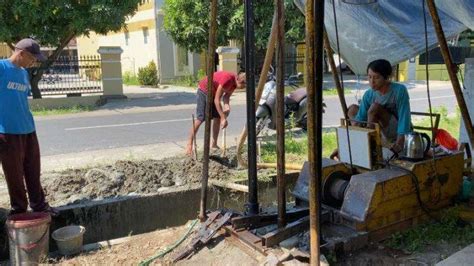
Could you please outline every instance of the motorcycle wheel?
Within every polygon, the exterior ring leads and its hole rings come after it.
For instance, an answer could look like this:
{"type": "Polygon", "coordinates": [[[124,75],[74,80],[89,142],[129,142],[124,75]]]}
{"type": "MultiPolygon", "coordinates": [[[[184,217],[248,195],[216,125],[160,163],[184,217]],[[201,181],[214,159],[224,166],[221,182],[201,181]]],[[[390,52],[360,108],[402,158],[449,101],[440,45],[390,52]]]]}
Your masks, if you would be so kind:
{"type": "Polygon", "coordinates": [[[300,124],[300,126],[306,133],[307,129],[307,115],[304,115],[304,116],[301,121],[300,124]]]}
{"type": "Polygon", "coordinates": [[[256,122],[256,136],[258,136],[266,126],[267,124],[268,116],[263,117],[259,118],[258,118],[256,122]]]}

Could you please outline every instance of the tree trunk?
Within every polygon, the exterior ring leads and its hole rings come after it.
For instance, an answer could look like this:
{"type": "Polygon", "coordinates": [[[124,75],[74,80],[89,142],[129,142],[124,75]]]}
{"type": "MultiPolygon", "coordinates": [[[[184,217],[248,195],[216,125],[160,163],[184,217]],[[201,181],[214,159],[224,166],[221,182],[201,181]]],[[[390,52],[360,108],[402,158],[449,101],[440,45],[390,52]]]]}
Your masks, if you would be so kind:
{"type": "Polygon", "coordinates": [[[61,52],[71,40],[75,35],[76,34],[72,31],[69,35],[62,39],[59,46],[57,46],[56,50],[48,57],[46,61],[41,63],[39,67],[31,74],[30,81],[32,91],[32,95],[34,99],[38,99],[42,98],[41,92],[39,89],[38,84],[41,79],[43,74],[45,70],[51,66],[57,58],[61,52]]]}

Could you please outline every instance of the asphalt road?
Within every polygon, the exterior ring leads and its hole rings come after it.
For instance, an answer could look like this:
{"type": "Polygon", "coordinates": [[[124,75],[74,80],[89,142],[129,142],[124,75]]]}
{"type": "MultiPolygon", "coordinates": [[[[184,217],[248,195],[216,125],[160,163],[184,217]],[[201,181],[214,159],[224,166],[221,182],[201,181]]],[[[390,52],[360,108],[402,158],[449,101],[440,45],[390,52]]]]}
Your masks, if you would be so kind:
{"type": "MultiPolygon", "coordinates": [[[[155,111],[135,112],[118,111],[101,115],[100,111],[93,115],[85,115],[81,114],[52,117],[45,117],[37,119],[36,124],[41,147],[41,151],[43,156],[125,147],[150,144],[180,142],[186,140],[191,123],[191,117],[194,107],[188,103],[193,102],[194,94],[189,93],[186,103],[181,109],[179,105],[173,105],[172,109],[161,108],[155,111]]],[[[228,136],[237,136],[246,122],[245,104],[233,105],[229,121],[228,136]]],[[[451,88],[434,88],[431,93],[432,105],[436,106],[445,105],[451,113],[456,107],[456,101],[451,88]]],[[[342,113],[337,96],[325,97],[327,108],[324,117],[324,126],[338,126],[342,113]]],[[[410,94],[412,111],[428,111],[428,103],[426,91],[418,88],[409,90],[410,94]]],[[[355,103],[357,99],[361,97],[363,92],[353,93],[347,96],[347,104],[355,103]]],[[[203,126],[198,137],[202,138],[203,126]]],[[[227,139],[233,143],[234,139],[227,139]]]]}

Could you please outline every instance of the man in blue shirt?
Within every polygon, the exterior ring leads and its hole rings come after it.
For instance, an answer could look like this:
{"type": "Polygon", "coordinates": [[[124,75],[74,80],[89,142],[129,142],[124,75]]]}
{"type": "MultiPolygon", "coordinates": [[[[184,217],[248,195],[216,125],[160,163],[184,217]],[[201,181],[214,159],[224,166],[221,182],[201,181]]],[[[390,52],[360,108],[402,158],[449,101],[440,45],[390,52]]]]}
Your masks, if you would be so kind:
{"type": "Polygon", "coordinates": [[[38,212],[50,212],[53,216],[58,213],[46,203],[44,192],[40,182],[40,151],[35,129],[35,124],[28,103],[28,95],[31,89],[28,73],[25,69],[29,67],[38,60],[45,60],[36,41],[28,38],[20,41],[15,45],[15,50],[9,59],[0,60],[0,157],[10,197],[11,209],[10,214],[14,214],[26,212],[29,204],[32,210],[38,212]]]}
{"type": "MultiPolygon", "coordinates": [[[[390,77],[392,73],[391,63],[384,59],[380,59],[371,62],[367,68],[369,84],[371,88],[364,93],[360,106],[355,105],[349,106],[349,117],[357,112],[353,120],[364,122],[369,122],[368,127],[373,128],[375,123],[380,124],[385,142],[389,144],[391,149],[398,153],[403,150],[404,140],[404,135],[411,132],[411,119],[409,99],[409,95],[407,89],[404,85],[390,81],[390,77]]],[[[362,123],[354,122],[353,125],[359,125],[362,123]]]]}
{"type": "MultiPolygon", "coordinates": [[[[370,62],[367,68],[367,72],[370,88],[364,94],[360,106],[353,104],[348,109],[348,117],[352,120],[351,124],[355,126],[366,126],[374,129],[376,122],[381,126],[383,145],[388,147],[395,152],[398,153],[402,151],[404,146],[405,134],[411,132],[411,116],[409,100],[409,95],[406,87],[402,84],[396,83],[391,81],[392,67],[389,61],[382,59],[370,62]]],[[[335,150],[330,156],[332,159],[338,156],[338,150],[335,150]]]]}

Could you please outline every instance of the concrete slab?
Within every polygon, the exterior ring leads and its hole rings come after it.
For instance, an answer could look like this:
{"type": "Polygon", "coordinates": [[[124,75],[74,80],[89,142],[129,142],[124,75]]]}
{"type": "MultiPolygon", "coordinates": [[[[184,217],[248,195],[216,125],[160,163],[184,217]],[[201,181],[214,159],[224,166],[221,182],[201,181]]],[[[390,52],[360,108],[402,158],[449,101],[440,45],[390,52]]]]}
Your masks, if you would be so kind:
{"type": "Polygon", "coordinates": [[[446,259],[436,264],[438,266],[463,266],[474,265],[474,244],[472,244],[450,256],[446,259]]]}

